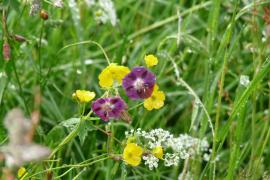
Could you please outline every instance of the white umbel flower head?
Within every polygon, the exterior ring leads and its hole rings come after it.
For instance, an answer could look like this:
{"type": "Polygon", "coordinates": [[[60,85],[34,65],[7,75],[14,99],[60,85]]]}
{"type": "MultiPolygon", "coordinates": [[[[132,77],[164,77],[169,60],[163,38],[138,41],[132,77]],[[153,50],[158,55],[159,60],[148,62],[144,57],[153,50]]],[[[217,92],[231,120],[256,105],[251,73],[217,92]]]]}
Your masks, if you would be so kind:
{"type": "Polygon", "coordinates": [[[41,0],[33,0],[31,4],[30,13],[29,12],[30,16],[33,16],[37,14],[41,9],[41,0]]]}
{"type": "Polygon", "coordinates": [[[98,3],[98,4],[100,8],[97,12],[96,10],[95,16],[96,20],[97,20],[105,24],[105,23],[109,22],[114,26],[116,25],[117,21],[116,11],[114,7],[114,5],[111,0],[99,0],[98,3]]]}
{"type": "Polygon", "coordinates": [[[54,6],[58,8],[62,8],[63,6],[63,1],[61,0],[54,0],[54,6]]]}
{"type": "Polygon", "coordinates": [[[155,155],[150,154],[148,155],[143,156],[143,160],[145,160],[145,165],[149,167],[150,170],[153,170],[153,168],[157,168],[158,166],[159,159],[154,156],[155,155]]]}
{"type": "Polygon", "coordinates": [[[166,153],[164,159],[164,165],[169,167],[170,166],[174,166],[172,165],[177,166],[178,164],[180,159],[178,155],[174,153],[166,153]]]}
{"type": "Polygon", "coordinates": [[[186,159],[192,157],[196,156],[194,155],[201,153],[199,152],[207,151],[207,150],[209,146],[208,142],[205,140],[201,140],[190,136],[186,134],[180,136],[176,138],[171,138],[169,142],[168,143],[171,148],[172,148],[174,152],[178,153],[181,159],[186,159]]]}

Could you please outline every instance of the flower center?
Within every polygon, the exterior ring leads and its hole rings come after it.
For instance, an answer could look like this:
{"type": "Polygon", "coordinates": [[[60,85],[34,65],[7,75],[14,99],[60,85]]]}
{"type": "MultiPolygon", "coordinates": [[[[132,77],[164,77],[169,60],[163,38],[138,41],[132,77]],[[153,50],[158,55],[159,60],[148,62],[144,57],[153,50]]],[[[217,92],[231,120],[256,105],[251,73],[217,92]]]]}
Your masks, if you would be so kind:
{"type": "Polygon", "coordinates": [[[106,103],[102,105],[102,109],[105,111],[109,112],[112,111],[113,107],[114,109],[114,105],[109,102],[106,102],[106,103]]]}
{"type": "Polygon", "coordinates": [[[143,88],[144,86],[144,81],[142,79],[138,78],[134,83],[134,86],[136,90],[139,90],[143,88]]]}

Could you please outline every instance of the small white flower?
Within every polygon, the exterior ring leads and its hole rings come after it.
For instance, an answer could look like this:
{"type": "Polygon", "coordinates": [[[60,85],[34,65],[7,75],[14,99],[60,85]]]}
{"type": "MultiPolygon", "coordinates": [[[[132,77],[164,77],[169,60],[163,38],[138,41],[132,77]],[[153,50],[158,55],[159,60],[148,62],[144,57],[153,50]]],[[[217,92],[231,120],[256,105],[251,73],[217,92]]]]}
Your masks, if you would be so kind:
{"type": "Polygon", "coordinates": [[[203,159],[206,161],[209,161],[210,159],[210,155],[206,153],[203,155],[203,159]]]}
{"type": "Polygon", "coordinates": [[[249,77],[245,75],[241,75],[240,78],[240,84],[246,87],[248,86],[250,82],[249,77]]]}
{"type": "Polygon", "coordinates": [[[193,157],[201,152],[206,151],[207,151],[209,146],[208,142],[204,139],[205,140],[201,140],[197,138],[194,138],[186,134],[180,136],[176,138],[171,138],[168,142],[168,146],[170,146],[176,154],[177,153],[178,153],[181,159],[185,159],[193,157]]]}
{"type": "Polygon", "coordinates": [[[54,0],[54,6],[60,8],[64,7],[63,6],[63,1],[61,0],[54,0]]]}
{"type": "Polygon", "coordinates": [[[159,159],[154,156],[151,154],[143,156],[143,160],[145,160],[145,165],[149,167],[150,170],[153,170],[153,168],[157,168],[158,166],[159,159]]]}
{"type": "Polygon", "coordinates": [[[95,4],[95,0],[85,0],[85,3],[90,7],[94,5],[95,4]]]}
{"type": "Polygon", "coordinates": [[[173,166],[171,165],[177,166],[179,162],[180,159],[178,155],[176,154],[166,153],[164,159],[164,165],[167,166],[173,166]]]}
{"type": "Polygon", "coordinates": [[[30,12],[30,16],[36,15],[41,9],[41,1],[39,0],[33,0],[31,5],[30,12]]]}
{"type": "Polygon", "coordinates": [[[85,0],[85,1],[89,8],[90,7],[94,9],[93,13],[94,11],[95,20],[99,22],[104,24],[108,22],[115,26],[117,22],[117,17],[115,8],[113,2],[110,0],[85,0]]]}

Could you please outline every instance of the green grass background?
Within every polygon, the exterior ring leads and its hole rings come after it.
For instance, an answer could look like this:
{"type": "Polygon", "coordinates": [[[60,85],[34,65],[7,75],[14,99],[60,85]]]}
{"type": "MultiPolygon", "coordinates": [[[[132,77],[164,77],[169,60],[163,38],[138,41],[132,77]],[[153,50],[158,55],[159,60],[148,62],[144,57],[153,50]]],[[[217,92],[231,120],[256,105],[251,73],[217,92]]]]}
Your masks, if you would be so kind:
{"type": "MultiPolygon", "coordinates": [[[[57,9],[43,1],[43,7],[49,13],[49,20],[45,21],[41,20],[38,15],[33,17],[29,16],[29,5],[20,4],[8,8],[8,32],[22,35],[28,39],[27,43],[10,42],[12,49],[12,57],[10,63],[0,59],[0,70],[8,75],[0,78],[0,141],[2,145],[8,141],[2,121],[9,110],[15,107],[21,107],[28,117],[33,109],[35,87],[41,87],[42,98],[41,111],[41,121],[34,140],[53,149],[72,131],[60,125],[63,121],[78,116],[77,104],[70,98],[75,89],[84,89],[95,91],[99,97],[103,93],[98,84],[98,75],[107,64],[101,49],[89,41],[99,42],[112,62],[129,66],[142,65],[144,55],[151,53],[159,57],[159,65],[152,70],[157,74],[159,87],[166,93],[165,107],[149,112],[141,106],[129,111],[133,121],[130,127],[122,122],[114,122],[114,136],[124,141],[124,131],[133,127],[148,130],[155,128],[163,128],[175,134],[186,133],[198,138],[207,138],[213,149],[213,157],[219,157],[215,163],[205,162],[199,157],[189,161],[188,171],[192,174],[194,179],[261,179],[270,175],[270,122],[269,111],[270,107],[269,74],[270,69],[269,52],[269,39],[264,33],[267,25],[263,18],[264,14],[263,7],[270,7],[268,0],[230,0],[225,1],[215,0],[114,0],[119,20],[115,28],[109,24],[101,25],[93,19],[93,10],[89,9],[83,1],[77,1],[76,6],[71,6],[73,0],[66,0],[64,9],[57,9]],[[251,82],[247,88],[239,84],[240,75],[249,75],[251,82]],[[209,122],[213,123],[215,136],[213,138],[209,122]],[[179,14],[182,20],[179,24],[179,14]],[[69,47],[72,43],[79,43],[69,47]]],[[[106,153],[107,135],[85,123],[81,134],[60,148],[50,162],[26,165],[29,176],[42,180],[50,171],[56,179],[177,179],[183,168],[185,161],[181,161],[179,167],[169,168],[161,166],[156,170],[150,171],[144,165],[134,168],[110,159],[91,164],[91,158],[106,153]],[[64,167],[65,164],[76,164],[88,160],[89,165],[80,167],[72,166],[64,167]]],[[[117,154],[122,153],[122,148],[114,141],[112,150],[117,154]]],[[[104,129],[106,124],[95,120],[94,125],[104,129]]],[[[126,100],[131,108],[139,103],[126,100]]]]}

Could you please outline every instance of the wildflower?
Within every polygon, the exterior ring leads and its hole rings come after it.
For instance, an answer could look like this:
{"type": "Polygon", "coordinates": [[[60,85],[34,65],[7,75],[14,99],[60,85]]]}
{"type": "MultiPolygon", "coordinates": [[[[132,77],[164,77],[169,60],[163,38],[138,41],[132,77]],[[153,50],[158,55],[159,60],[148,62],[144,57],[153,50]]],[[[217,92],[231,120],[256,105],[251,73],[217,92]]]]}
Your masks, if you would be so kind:
{"type": "Polygon", "coordinates": [[[103,70],[100,74],[98,78],[99,78],[99,83],[101,87],[106,88],[112,87],[115,81],[119,84],[122,84],[122,79],[130,72],[129,68],[124,66],[120,66],[116,64],[112,63],[103,70]]]}
{"type": "Polygon", "coordinates": [[[63,6],[63,1],[61,0],[54,0],[54,3],[53,3],[55,7],[60,8],[64,7],[63,6]]]}
{"type": "Polygon", "coordinates": [[[158,64],[158,60],[157,57],[151,54],[150,55],[146,55],[144,58],[145,62],[147,66],[147,67],[151,67],[157,65],[158,64]]]}
{"type": "Polygon", "coordinates": [[[197,138],[192,137],[186,134],[182,135],[178,136],[180,137],[170,139],[168,142],[168,145],[172,148],[174,152],[178,153],[180,158],[182,159],[186,159],[192,157],[193,157],[203,151],[207,151],[207,150],[209,146],[208,142],[205,139],[201,140],[197,138]]]}
{"type": "Polygon", "coordinates": [[[138,166],[140,164],[143,151],[143,148],[134,143],[128,143],[124,149],[123,156],[124,161],[128,164],[132,165],[133,166],[138,166]]]}
{"type": "MultiPolygon", "coordinates": [[[[100,0],[96,3],[95,3],[97,7],[97,11],[96,9],[94,16],[95,14],[95,19],[99,22],[103,23],[104,24],[108,22],[109,22],[113,25],[111,26],[115,26],[117,22],[117,17],[113,2],[110,0],[100,0]]],[[[88,0],[88,2],[86,2],[90,5],[94,3],[88,0]]]]}
{"type": "Polygon", "coordinates": [[[250,82],[249,77],[250,76],[242,75],[240,77],[240,84],[246,87],[248,86],[250,82]]]}
{"type": "Polygon", "coordinates": [[[143,161],[144,159],[146,165],[151,169],[156,168],[158,165],[159,160],[163,160],[165,166],[175,166],[179,164],[180,159],[194,158],[197,155],[203,155],[203,152],[210,152],[209,147],[207,140],[195,138],[185,134],[178,137],[174,137],[169,131],[164,130],[160,128],[152,130],[148,132],[142,130],[139,128],[136,130],[132,129],[132,130],[125,132],[125,134],[128,140],[130,139],[134,140],[131,142],[142,142],[146,152],[143,156],[143,161]],[[170,153],[166,152],[168,149],[170,153]]]}
{"type": "Polygon", "coordinates": [[[123,84],[122,84],[126,92],[127,96],[131,98],[132,99],[144,99],[149,98],[152,94],[156,80],[156,78],[154,74],[150,71],[144,67],[140,66],[138,67],[134,67],[130,73],[126,75],[123,79],[123,84]]]}
{"type": "Polygon", "coordinates": [[[174,165],[174,166],[178,165],[180,159],[178,155],[174,153],[170,154],[172,153],[166,153],[165,156],[164,161],[164,165],[166,166],[170,166],[174,165]]]}
{"type": "Polygon", "coordinates": [[[109,121],[109,120],[114,118],[116,119],[120,118],[122,113],[127,109],[127,106],[123,99],[122,99],[119,97],[110,97],[108,98],[100,98],[93,102],[92,107],[92,109],[95,113],[98,116],[104,121],[109,121]]]}
{"type": "Polygon", "coordinates": [[[149,149],[154,149],[154,148],[159,146],[166,147],[168,143],[169,142],[170,142],[173,137],[173,135],[168,131],[164,130],[160,128],[156,129],[154,129],[148,132],[144,131],[142,131],[139,127],[136,131],[132,130],[129,132],[127,132],[125,133],[127,137],[135,136],[138,137],[143,138],[147,143],[147,147],[151,148],[149,149]]]}
{"type": "Polygon", "coordinates": [[[148,166],[151,171],[153,168],[157,168],[158,166],[159,159],[153,155],[150,154],[146,156],[143,156],[143,160],[145,160],[145,165],[149,165],[148,166]]]}
{"type": "Polygon", "coordinates": [[[24,177],[27,173],[26,169],[24,167],[20,167],[17,173],[17,175],[19,179],[23,179],[24,177]]]}
{"type": "Polygon", "coordinates": [[[152,153],[156,158],[161,159],[162,159],[163,155],[163,150],[162,146],[156,146],[152,151],[152,153]]]}
{"type": "Polygon", "coordinates": [[[157,85],[155,85],[152,95],[144,101],[144,107],[148,110],[150,111],[154,109],[158,109],[162,107],[164,105],[165,95],[163,91],[159,91],[157,85]]]}
{"type": "Polygon", "coordinates": [[[75,94],[74,92],[72,96],[74,97],[72,98],[76,98],[80,103],[87,103],[94,99],[95,97],[95,93],[93,92],[88,91],[84,90],[76,90],[75,94]]]}
{"type": "Polygon", "coordinates": [[[41,0],[33,0],[31,5],[30,12],[30,16],[36,15],[41,9],[41,0]]]}

